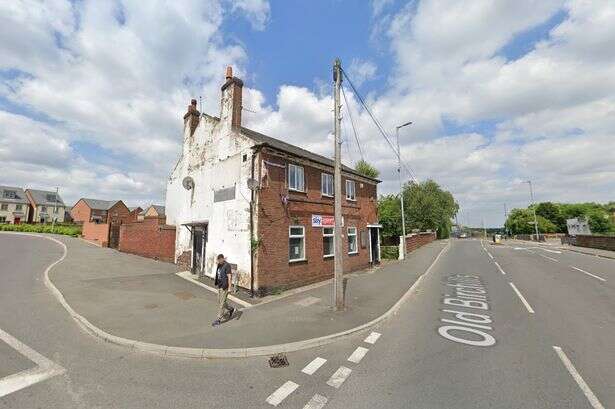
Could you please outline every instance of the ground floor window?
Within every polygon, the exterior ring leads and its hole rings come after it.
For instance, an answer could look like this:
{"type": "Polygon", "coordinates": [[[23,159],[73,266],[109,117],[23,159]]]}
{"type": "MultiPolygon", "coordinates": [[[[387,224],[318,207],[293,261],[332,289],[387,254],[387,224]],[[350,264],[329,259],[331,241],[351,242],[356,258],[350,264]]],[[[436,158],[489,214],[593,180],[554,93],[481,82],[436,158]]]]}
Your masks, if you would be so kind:
{"type": "Polygon", "coordinates": [[[289,226],[289,261],[297,261],[305,259],[305,228],[302,226],[289,226]]]}
{"type": "Polygon", "coordinates": [[[6,221],[6,217],[4,216],[0,216],[0,223],[5,223],[6,221]]]}
{"type": "Polygon", "coordinates": [[[357,235],[357,231],[356,227],[350,227],[347,229],[348,241],[348,253],[351,254],[355,254],[358,252],[357,235]]]}
{"type": "Polygon", "coordinates": [[[323,227],[323,257],[330,257],[334,256],[334,228],[330,227],[323,227]]]}

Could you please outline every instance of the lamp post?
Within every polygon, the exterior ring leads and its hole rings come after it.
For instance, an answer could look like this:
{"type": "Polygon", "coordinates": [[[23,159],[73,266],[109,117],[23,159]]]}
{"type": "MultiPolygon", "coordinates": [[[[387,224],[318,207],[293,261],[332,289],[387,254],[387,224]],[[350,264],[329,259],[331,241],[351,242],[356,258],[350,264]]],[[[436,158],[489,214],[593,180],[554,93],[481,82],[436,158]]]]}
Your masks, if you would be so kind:
{"type": "Polygon", "coordinates": [[[405,252],[406,254],[405,243],[406,232],[405,225],[404,202],[403,193],[403,187],[401,173],[401,156],[399,140],[399,129],[412,124],[412,122],[410,121],[396,127],[397,157],[398,155],[398,173],[400,189],[401,214],[402,224],[402,246],[401,259],[405,259],[405,252]]]}
{"type": "Polygon", "coordinates": [[[525,181],[527,182],[529,186],[531,203],[533,211],[534,222],[536,238],[536,241],[539,241],[539,233],[537,221],[536,211],[536,207],[534,204],[534,198],[532,184],[531,180],[525,181]]]}

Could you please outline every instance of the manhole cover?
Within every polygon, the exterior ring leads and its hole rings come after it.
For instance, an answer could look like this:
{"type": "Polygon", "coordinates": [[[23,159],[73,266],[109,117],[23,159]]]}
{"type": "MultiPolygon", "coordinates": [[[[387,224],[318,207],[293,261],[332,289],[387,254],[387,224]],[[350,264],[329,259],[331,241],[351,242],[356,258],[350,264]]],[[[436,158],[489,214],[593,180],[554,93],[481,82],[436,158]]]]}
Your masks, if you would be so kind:
{"type": "Polygon", "coordinates": [[[282,354],[277,354],[279,355],[272,356],[269,360],[269,365],[271,368],[275,368],[284,367],[288,366],[289,364],[288,360],[286,356],[282,354]]]}

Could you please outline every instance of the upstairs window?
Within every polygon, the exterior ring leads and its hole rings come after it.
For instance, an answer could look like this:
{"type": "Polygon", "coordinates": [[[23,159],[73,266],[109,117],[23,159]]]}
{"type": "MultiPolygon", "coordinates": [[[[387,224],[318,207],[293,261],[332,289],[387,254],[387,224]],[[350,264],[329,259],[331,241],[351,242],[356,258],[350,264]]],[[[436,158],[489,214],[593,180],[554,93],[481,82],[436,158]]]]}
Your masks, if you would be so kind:
{"type": "Polygon", "coordinates": [[[346,180],[346,199],[352,201],[356,201],[356,190],[355,181],[351,180],[346,180]]]}
{"type": "Polygon", "coordinates": [[[21,209],[22,211],[22,204],[17,204],[16,206],[16,210],[20,211],[21,209]]]}
{"type": "Polygon", "coordinates": [[[47,212],[47,208],[46,206],[42,206],[41,208],[41,212],[47,212]]]}
{"type": "Polygon", "coordinates": [[[334,256],[334,228],[329,227],[325,227],[323,230],[323,257],[330,257],[334,256]]]}
{"type": "Polygon", "coordinates": [[[6,198],[11,199],[15,199],[16,197],[16,191],[5,190],[3,193],[3,197],[6,198]]]}
{"type": "Polygon", "coordinates": [[[0,210],[6,210],[4,211],[8,210],[8,204],[3,204],[0,206],[0,210]]]}
{"type": "Polygon", "coordinates": [[[304,168],[300,166],[292,164],[289,164],[288,173],[289,171],[288,180],[289,190],[303,192],[305,191],[304,172],[304,168]]]}
{"type": "Polygon", "coordinates": [[[47,194],[46,197],[47,202],[55,202],[56,200],[56,195],[54,194],[47,194]]]}
{"type": "Polygon", "coordinates": [[[332,197],[334,194],[334,180],[333,175],[325,173],[321,173],[321,192],[323,196],[328,196],[332,197]]]}

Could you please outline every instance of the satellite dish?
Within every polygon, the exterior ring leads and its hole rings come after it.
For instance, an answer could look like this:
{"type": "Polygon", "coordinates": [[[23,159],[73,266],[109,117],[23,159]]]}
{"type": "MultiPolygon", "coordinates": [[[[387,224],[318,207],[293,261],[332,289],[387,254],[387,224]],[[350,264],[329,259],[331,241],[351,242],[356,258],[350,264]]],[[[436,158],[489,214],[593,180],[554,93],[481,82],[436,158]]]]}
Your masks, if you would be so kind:
{"type": "Polygon", "coordinates": [[[187,190],[190,190],[194,188],[194,181],[192,177],[188,176],[184,178],[182,182],[183,187],[187,190]]]}
{"type": "Polygon", "coordinates": [[[258,187],[258,182],[253,178],[249,178],[247,181],[247,185],[250,190],[256,190],[258,187]]]}

